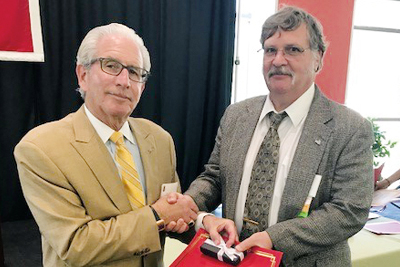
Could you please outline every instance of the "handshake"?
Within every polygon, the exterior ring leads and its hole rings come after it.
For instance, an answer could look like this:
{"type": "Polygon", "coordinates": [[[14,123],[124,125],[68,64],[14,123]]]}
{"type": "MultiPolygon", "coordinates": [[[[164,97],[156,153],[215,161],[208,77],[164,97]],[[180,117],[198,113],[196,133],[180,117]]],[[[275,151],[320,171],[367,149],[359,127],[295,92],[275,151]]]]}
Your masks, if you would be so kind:
{"type": "MultiPolygon", "coordinates": [[[[164,220],[166,226],[165,230],[167,231],[181,233],[188,231],[190,227],[194,225],[199,213],[199,209],[193,199],[188,195],[183,195],[179,193],[170,193],[157,201],[151,205],[158,214],[160,218],[164,220]]],[[[221,234],[225,235],[229,238],[226,244],[229,248],[236,241],[238,241],[238,236],[236,227],[233,221],[228,219],[224,219],[206,215],[205,217],[201,216],[204,229],[209,233],[212,240],[219,246],[221,234]]]]}
{"type": "Polygon", "coordinates": [[[183,195],[179,193],[170,193],[167,195],[162,197],[153,204],[151,205],[155,211],[156,211],[160,218],[164,220],[166,226],[165,230],[180,233],[182,233],[186,231],[195,224],[199,210],[197,206],[191,197],[187,195],[183,195]]]}
{"type": "MultiPolygon", "coordinates": [[[[166,225],[165,230],[173,232],[182,233],[189,230],[190,227],[194,225],[199,213],[199,209],[193,199],[188,195],[183,195],[179,193],[171,193],[157,200],[152,206],[153,208],[164,221],[166,225]]],[[[199,216],[202,220],[202,224],[205,230],[209,233],[211,238],[216,245],[220,245],[221,235],[227,236],[226,246],[230,247],[237,241],[239,241],[236,227],[233,221],[229,219],[219,218],[208,214],[205,216],[199,216]]],[[[257,246],[268,249],[272,249],[273,245],[269,235],[266,231],[262,231],[253,234],[235,247],[237,251],[242,252],[254,246],[257,246]]]]}

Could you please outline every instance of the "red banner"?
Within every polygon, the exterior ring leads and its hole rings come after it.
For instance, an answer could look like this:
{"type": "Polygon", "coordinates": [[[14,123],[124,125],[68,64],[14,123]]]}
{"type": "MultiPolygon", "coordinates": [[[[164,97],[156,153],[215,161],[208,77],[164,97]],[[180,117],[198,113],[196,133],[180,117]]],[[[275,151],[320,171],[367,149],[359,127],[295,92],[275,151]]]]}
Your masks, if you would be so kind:
{"type": "Polygon", "coordinates": [[[1,28],[0,33],[0,46],[1,50],[6,51],[33,52],[33,48],[32,39],[30,19],[29,8],[29,4],[28,0],[15,0],[11,1],[4,1],[0,2],[0,8],[1,12],[0,21],[1,28]]]}
{"type": "Polygon", "coordinates": [[[39,4],[38,0],[0,0],[0,60],[36,61],[44,61],[41,29],[40,22],[40,17],[39,4]]]}

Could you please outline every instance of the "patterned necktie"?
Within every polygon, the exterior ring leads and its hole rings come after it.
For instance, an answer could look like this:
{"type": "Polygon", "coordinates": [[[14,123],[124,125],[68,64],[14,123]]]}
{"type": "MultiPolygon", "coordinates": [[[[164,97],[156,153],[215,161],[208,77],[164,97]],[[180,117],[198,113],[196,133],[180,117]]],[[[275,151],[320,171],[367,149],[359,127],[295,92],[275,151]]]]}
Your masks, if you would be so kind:
{"type": "Polygon", "coordinates": [[[286,112],[279,114],[272,112],[269,113],[270,123],[270,127],[261,145],[255,160],[252,171],[243,215],[244,221],[243,228],[240,235],[240,239],[241,241],[255,233],[267,229],[268,225],[268,218],[271,200],[273,193],[279,158],[279,153],[280,141],[277,130],[283,119],[287,116],[286,112]]]}
{"type": "Polygon", "coordinates": [[[110,140],[116,144],[116,151],[115,158],[118,167],[120,171],[121,179],[132,207],[134,209],[142,207],[145,205],[145,199],[143,189],[141,185],[138,173],[132,156],[125,145],[124,140],[123,134],[119,132],[114,132],[110,138],[110,140]]]}

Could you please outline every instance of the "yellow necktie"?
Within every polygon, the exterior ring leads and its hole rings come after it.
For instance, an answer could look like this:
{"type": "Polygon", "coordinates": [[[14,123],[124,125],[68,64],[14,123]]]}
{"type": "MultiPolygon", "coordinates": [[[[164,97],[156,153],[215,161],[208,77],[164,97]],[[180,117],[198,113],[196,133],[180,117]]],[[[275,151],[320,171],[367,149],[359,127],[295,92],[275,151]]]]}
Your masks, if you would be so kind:
{"type": "Polygon", "coordinates": [[[114,132],[110,138],[110,140],[116,144],[116,150],[115,159],[119,168],[122,182],[127,193],[128,198],[133,208],[139,208],[145,206],[145,201],[143,189],[141,185],[139,176],[132,156],[125,145],[124,140],[123,134],[119,132],[114,132]]]}

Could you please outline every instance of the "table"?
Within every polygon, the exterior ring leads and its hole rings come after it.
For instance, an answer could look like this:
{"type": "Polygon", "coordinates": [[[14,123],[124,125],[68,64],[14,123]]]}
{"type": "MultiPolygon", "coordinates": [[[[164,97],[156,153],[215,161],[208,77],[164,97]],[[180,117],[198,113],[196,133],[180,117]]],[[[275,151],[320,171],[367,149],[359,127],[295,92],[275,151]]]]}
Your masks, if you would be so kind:
{"type": "Polygon", "coordinates": [[[173,262],[181,253],[185,249],[187,245],[183,243],[176,239],[174,239],[167,237],[166,239],[164,252],[164,256],[163,258],[165,266],[166,267],[170,266],[173,262]]]}
{"type": "MultiPolygon", "coordinates": [[[[349,243],[350,247],[353,267],[368,267],[372,266],[387,267],[392,267],[399,266],[400,262],[400,235],[377,235],[366,230],[362,229],[359,233],[349,239],[349,243]]],[[[368,223],[377,223],[392,220],[384,217],[370,220],[368,223]]]]}

